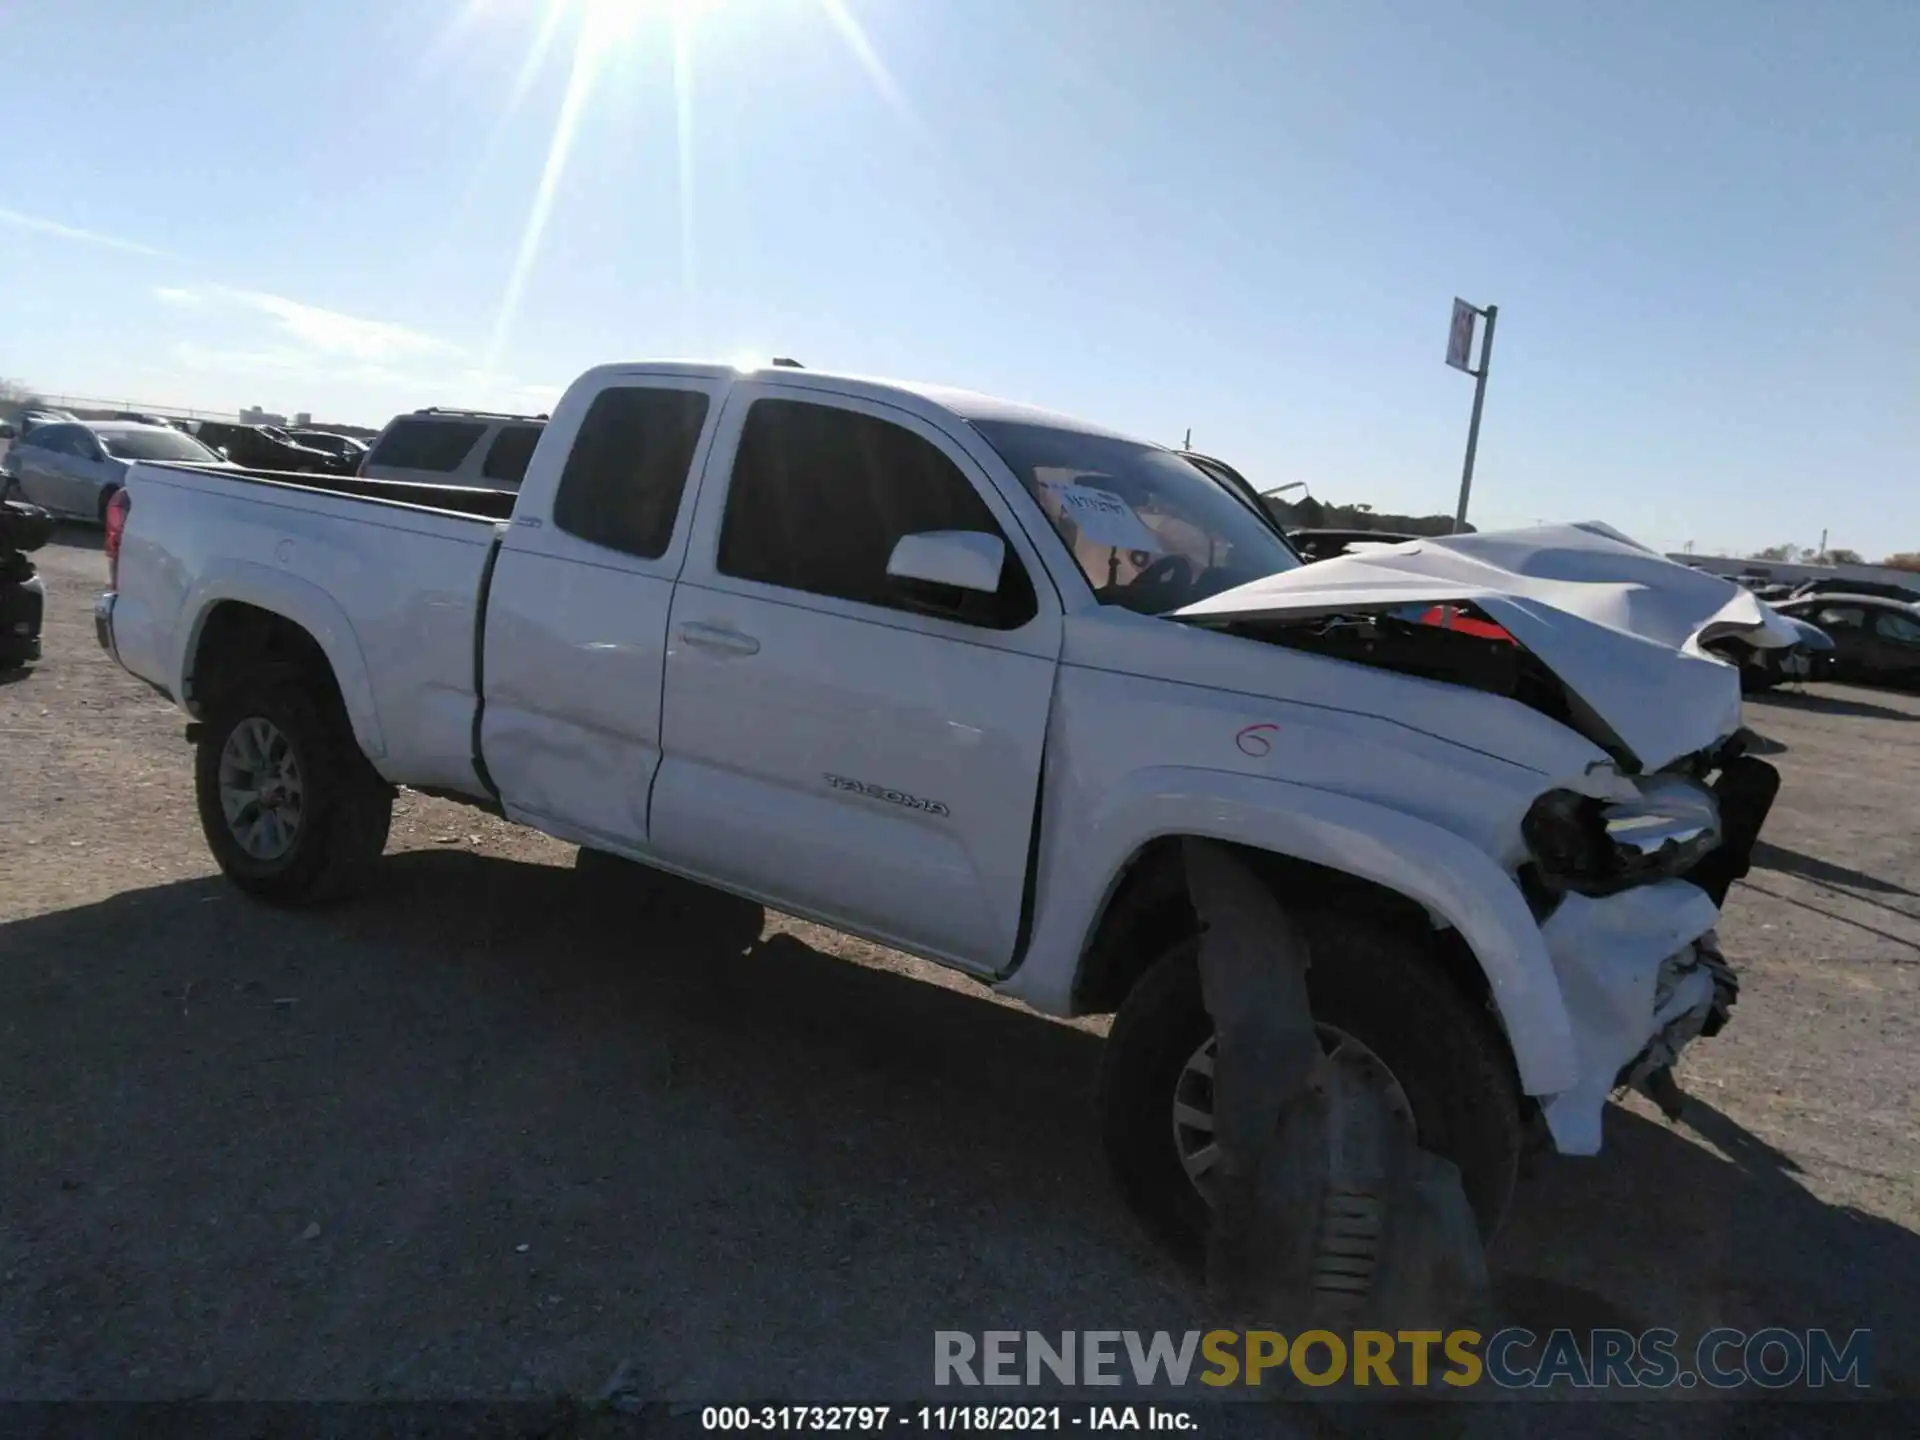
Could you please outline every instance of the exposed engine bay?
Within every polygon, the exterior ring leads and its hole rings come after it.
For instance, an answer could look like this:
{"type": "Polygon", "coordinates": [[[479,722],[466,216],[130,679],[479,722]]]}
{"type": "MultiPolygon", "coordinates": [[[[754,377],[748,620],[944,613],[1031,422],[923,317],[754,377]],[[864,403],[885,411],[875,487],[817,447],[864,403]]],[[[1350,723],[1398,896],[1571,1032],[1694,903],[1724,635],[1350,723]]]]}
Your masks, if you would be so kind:
{"type": "Polygon", "coordinates": [[[1365,612],[1304,618],[1268,617],[1245,619],[1211,627],[1224,633],[1433,680],[1456,684],[1514,699],[1564,724],[1575,723],[1567,691],[1557,676],[1528,651],[1514,643],[1390,614],[1365,612]]]}

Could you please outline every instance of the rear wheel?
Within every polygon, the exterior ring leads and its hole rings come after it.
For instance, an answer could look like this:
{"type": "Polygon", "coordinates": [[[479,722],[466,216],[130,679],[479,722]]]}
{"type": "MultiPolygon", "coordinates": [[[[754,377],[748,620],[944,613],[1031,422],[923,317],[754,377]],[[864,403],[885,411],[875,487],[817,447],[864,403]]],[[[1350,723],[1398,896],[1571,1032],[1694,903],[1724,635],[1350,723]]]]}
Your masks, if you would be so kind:
{"type": "Polygon", "coordinates": [[[196,794],[203,831],[220,869],[240,888],[271,903],[292,906],[327,901],[353,892],[385,848],[394,794],[360,752],[342,715],[332,717],[307,688],[290,681],[237,691],[221,700],[201,732],[196,754],[196,794]]]}
{"type": "MultiPolygon", "coordinates": [[[[1300,915],[1313,955],[1307,983],[1314,1019],[1325,1052],[1375,1095],[1426,1149],[1455,1163],[1483,1237],[1496,1232],[1510,1199],[1523,1142],[1518,1093],[1506,1047],[1484,1006],[1470,1001],[1412,940],[1393,929],[1333,913],[1300,915]]],[[[1103,1138],[1122,1192],[1149,1226],[1186,1253],[1195,1254],[1209,1224],[1208,1172],[1211,1168],[1213,1024],[1202,999],[1195,938],[1172,945],[1127,996],[1110,1031],[1101,1084],[1103,1138]]]]}

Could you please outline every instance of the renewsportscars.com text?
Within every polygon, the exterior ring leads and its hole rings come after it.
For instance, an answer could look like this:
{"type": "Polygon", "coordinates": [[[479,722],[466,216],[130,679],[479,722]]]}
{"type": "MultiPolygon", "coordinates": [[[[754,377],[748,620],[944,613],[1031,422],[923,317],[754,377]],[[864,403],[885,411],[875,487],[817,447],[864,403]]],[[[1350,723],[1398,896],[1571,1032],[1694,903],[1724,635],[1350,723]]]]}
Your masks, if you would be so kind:
{"type": "Polygon", "coordinates": [[[1561,1386],[1638,1390],[1742,1387],[1869,1390],[1872,1338],[1868,1330],[1713,1329],[1686,1346],[1675,1330],[1555,1329],[1544,1335],[1512,1326],[1485,1335],[1475,1330],[1308,1330],[1291,1336],[1275,1331],[1034,1331],[934,1332],[935,1385],[973,1387],[1166,1385],[1223,1388],[1292,1380],[1308,1386],[1419,1387],[1534,1389],[1561,1386]]]}

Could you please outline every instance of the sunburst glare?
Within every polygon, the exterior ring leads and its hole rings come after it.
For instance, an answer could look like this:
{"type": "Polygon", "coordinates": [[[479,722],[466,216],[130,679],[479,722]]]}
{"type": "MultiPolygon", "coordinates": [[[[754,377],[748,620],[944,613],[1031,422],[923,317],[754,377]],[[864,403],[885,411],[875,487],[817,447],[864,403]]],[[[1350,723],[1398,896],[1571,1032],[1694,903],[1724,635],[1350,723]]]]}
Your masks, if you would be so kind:
{"type": "MultiPolygon", "coordinates": [[[[691,340],[696,319],[697,253],[695,224],[694,95],[695,37],[698,24],[712,12],[769,4],[775,0],[469,0],[450,27],[461,32],[487,16],[514,9],[538,8],[537,32],[513,84],[500,124],[509,124],[553,50],[563,25],[573,23],[575,36],[566,83],[539,178],[492,328],[484,365],[488,374],[497,374],[528,283],[539,262],[545,235],[582,121],[609,59],[626,47],[664,36],[671,47],[676,139],[683,339],[691,340]]],[[[804,0],[821,12],[883,101],[903,120],[919,129],[917,118],[847,0],[804,0]]]]}

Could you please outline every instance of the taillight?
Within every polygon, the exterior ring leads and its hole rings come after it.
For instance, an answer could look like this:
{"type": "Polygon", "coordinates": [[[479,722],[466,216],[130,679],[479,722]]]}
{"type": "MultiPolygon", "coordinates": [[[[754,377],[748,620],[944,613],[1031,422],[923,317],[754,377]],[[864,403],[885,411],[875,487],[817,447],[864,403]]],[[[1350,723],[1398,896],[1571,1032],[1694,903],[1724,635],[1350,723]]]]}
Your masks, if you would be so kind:
{"type": "Polygon", "coordinates": [[[117,590],[117,572],[125,529],[131,506],[131,500],[127,491],[123,487],[114,493],[109,502],[106,513],[104,550],[109,564],[110,587],[117,590]]]}

